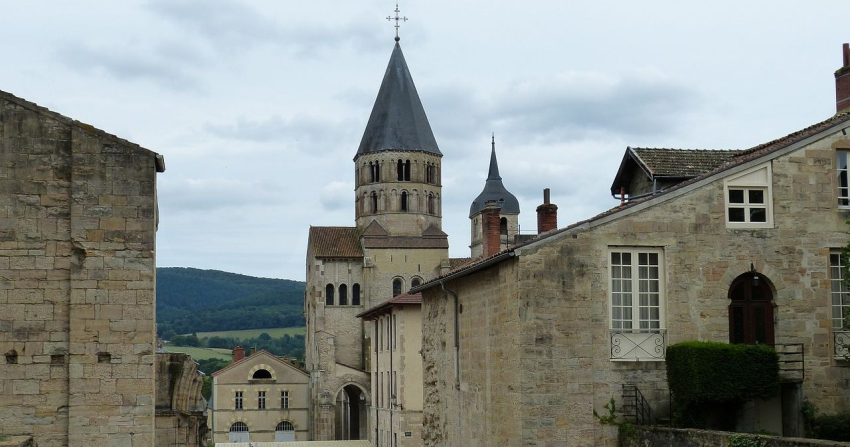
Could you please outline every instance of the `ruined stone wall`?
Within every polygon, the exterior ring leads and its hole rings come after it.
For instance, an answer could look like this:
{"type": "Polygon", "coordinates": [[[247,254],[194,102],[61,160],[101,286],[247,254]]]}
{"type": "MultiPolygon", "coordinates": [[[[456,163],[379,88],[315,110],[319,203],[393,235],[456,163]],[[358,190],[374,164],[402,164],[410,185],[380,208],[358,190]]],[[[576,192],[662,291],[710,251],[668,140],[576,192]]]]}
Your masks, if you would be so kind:
{"type": "Polygon", "coordinates": [[[737,436],[743,440],[755,443],[764,442],[766,447],[849,447],[850,443],[800,438],[791,438],[771,436],[739,434],[705,430],[683,429],[673,429],[661,427],[635,427],[633,436],[624,437],[620,447],[729,447],[731,436],[737,436]]]}
{"type": "Polygon", "coordinates": [[[0,388],[4,389],[0,414],[6,434],[31,434],[41,447],[106,445],[153,446],[154,440],[154,347],[156,192],[157,154],[7,94],[0,92],[0,237],[0,302],[4,310],[0,318],[0,351],[6,355],[0,362],[0,388]]]}
{"type": "MultiPolygon", "coordinates": [[[[729,341],[728,292],[733,280],[753,267],[773,289],[775,308],[775,339],[777,343],[803,343],[806,355],[803,395],[828,414],[850,408],[847,386],[850,373],[832,353],[829,252],[846,244],[848,212],[837,208],[833,146],[849,144],[838,134],[767,162],[771,168],[775,227],[763,229],[731,229],[727,227],[723,178],[665,197],[665,201],[649,207],[636,206],[633,212],[565,232],[518,250],[516,259],[446,284],[458,294],[465,313],[460,316],[460,383],[454,388],[451,356],[453,315],[452,299],[433,288],[424,293],[425,431],[428,446],[521,445],[614,446],[617,440],[592,417],[613,396],[619,400],[621,384],[636,383],[657,413],[664,415],[669,405],[664,361],[612,362],[609,293],[609,250],[613,247],[649,247],[663,250],[666,345],[688,340],[729,341]],[[511,361],[491,362],[482,346],[507,346],[518,352],[517,371],[511,374],[511,361]],[[485,325],[493,307],[503,310],[508,333],[520,334],[521,339],[495,342],[506,335],[485,325]],[[512,283],[516,288],[513,309],[509,300],[492,307],[485,303],[503,296],[512,283]],[[493,378],[506,374],[497,394],[493,378]],[[510,419],[501,409],[511,407],[510,419]],[[510,429],[514,422],[522,429],[510,429]]],[[[757,166],[741,166],[739,171],[757,166]]]]}
{"type": "Polygon", "coordinates": [[[177,353],[156,353],[156,447],[203,447],[208,434],[206,410],[206,403],[201,394],[203,383],[203,376],[197,369],[198,365],[187,354],[177,353]]]}

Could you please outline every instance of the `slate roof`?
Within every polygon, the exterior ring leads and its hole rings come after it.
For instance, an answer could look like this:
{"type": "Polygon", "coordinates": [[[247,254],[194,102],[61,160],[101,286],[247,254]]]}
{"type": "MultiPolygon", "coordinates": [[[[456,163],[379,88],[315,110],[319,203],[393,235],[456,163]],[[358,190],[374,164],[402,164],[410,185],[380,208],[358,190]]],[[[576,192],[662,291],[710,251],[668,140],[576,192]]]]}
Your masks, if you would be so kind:
{"type": "Polygon", "coordinates": [[[413,304],[417,305],[421,305],[422,301],[422,297],[421,293],[412,294],[406,293],[397,296],[381,303],[356,315],[358,317],[369,319],[371,317],[382,313],[395,305],[409,305],[413,304]]]}
{"type": "Polygon", "coordinates": [[[520,207],[517,198],[504,187],[499,171],[497,159],[495,151],[495,142],[493,141],[492,146],[488,176],[483,190],[475,200],[471,203],[469,217],[471,218],[484,209],[487,201],[495,201],[500,205],[501,213],[520,213],[520,207]]]}
{"type": "Polygon", "coordinates": [[[309,240],[314,257],[319,258],[363,258],[363,251],[360,242],[360,235],[356,227],[316,227],[310,226],[309,240]]]}
{"type": "Polygon", "coordinates": [[[478,258],[456,268],[411,290],[417,292],[436,286],[440,280],[444,280],[449,277],[461,277],[514,256],[517,248],[541,241],[583,225],[623,212],[640,204],[654,200],[724,171],[778,151],[805,140],[829,129],[842,124],[848,125],[842,131],[850,130],[850,112],[841,112],[826,120],[785,136],[756,146],[746,150],[740,151],[726,162],[707,172],[677,184],[656,194],[629,201],[622,205],[610,209],[588,219],[577,222],[563,228],[541,234],[534,238],[506,249],[487,258],[478,258]]]}
{"type": "Polygon", "coordinates": [[[388,150],[421,151],[442,156],[437,144],[398,41],[394,48],[379,91],[355,158],[361,155],[388,150]]]}
{"type": "Polygon", "coordinates": [[[662,177],[693,177],[710,171],[744,151],[738,150],[704,150],[657,148],[626,148],[632,151],[653,176],[662,177]]]}

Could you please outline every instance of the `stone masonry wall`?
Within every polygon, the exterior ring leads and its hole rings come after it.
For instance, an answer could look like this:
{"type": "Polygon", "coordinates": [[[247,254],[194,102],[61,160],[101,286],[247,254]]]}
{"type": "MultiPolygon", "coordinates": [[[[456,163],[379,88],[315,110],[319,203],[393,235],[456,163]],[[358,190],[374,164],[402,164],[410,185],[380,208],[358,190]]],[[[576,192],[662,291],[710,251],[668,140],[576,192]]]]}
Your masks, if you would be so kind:
{"type": "Polygon", "coordinates": [[[611,247],[659,247],[663,252],[666,344],[690,340],[729,341],[728,292],[733,280],[753,267],[774,292],[776,343],[803,343],[806,361],[803,395],[825,412],[832,413],[850,408],[847,386],[850,374],[832,354],[829,252],[846,244],[848,212],[837,208],[833,147],[850,147],[839,133],[770,161],[775,227],[764,229],[730,229],[726,226],[724,188],[722,177],[682,194],[669,194],[665,201],[616,218],[579,227],[517,250],[517,257],[445,285],[457,293],[464,312],[460,317],[460,384],[453,380],[453,299],[434,288],[423,293],[426,446],[517,445],[615,446],[617,440],[592,417],[613,396],[619,400],[621,384],[636,383],[658,414],[665,414],[669,404],[664,361],[617,362],[611,360],[608,257],[611,247]],[[507,357],[493,356],[495,346],[502,346],[507,357]]]}
{"type": "Polygon", "coordinates": [[[5,433],[31,435],[39,446],[154,446],[154,320],[156,201],[155,190],[156,154],[140,147],[7,94],[0,92],[0,291],[0,352],[6,355],[0,362],[0,418],[5,433]]]}
{"type": "Polygon", "coordinates": [[[850,443],[800,438],[788,438],[771,436],[738,434],[714,431],[686,429],[674,429],[659,427],[635,427],[635,432],[633,436],[624,437],[621,447],[729,447],[731,436],[737,436],[746,440],[766,442],[765,447],[849,447],[850,443]]]}

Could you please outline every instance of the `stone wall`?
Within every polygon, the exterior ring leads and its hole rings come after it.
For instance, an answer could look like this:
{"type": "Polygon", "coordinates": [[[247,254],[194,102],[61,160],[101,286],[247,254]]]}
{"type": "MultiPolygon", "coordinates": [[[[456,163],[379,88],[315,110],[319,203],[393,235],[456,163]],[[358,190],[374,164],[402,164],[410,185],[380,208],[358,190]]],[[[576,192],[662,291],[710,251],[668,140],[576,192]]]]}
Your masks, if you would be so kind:
{"type": "Polygon", "coordinates": [[[206,409],[206,400],[202,398],[203,376],[197,369],[197,364],[187,354],[177,353],[157,353],[156,376],[156,447],[201,447],[206,445],[205,441],[208,436],[206,409]]]}
{"type": "Polygon", "coordinates": [[[765,447],[849,447],[850,443],[800,438],[789,438],[772,436],[745,434],[738,434],[727,432],[687,429],[676,429],[660,427],[635,427],[633,436],[622,436],[621,447],[728,447],[730,438],[734,436],[749,440],[766,442],[765,447]]]}
{"type": "Polygon", "coordinates": [[[109,445],[133,447],[154,445],[154,398],[156,173],[165,169],[161,157],[148,150],[0,91],[0,293],[0,352],[6,355],[0,361],[0,420],[6,433],[31,435],[40,447],[109,445]]]}
{"type": "Polygon", "coordinates": [[[829,253],[847,244],[847,210],[837,209],[834,148],[850,144],[840,132],[777,155],[773,160],[758,160],[725,173],[732,176],[767,165],[772,171],[773,227],[757,229],[731,229],[726,224],[724,178],[720,176],[667,195],[653,203],[640,205],[558,234],[516,250],[516,257],[445,284],[459,296],[459,379],[454,374],[454,298],[434,286],[423,293],[423,347],[425,378],[425,437],[427,446],[518,445],[614,446],[615,440],[592,416],[613,396],[619,400],[622,383],[636,383],[658,414],[664,415],[669,407],[664,360],[612,361],[609,291],[609,256],[614,247],[645,247],[659,250],[663,259],[662,286],[664,290],[662,317],[666,331],[664,345],[689,340],[729,341],[729,288],[735,278],[754,268],[773,291],[776,343],[803,343],[806,362],[803,395],[828,414],[850,408],[847,385],[850,374],[832,355],[829,253]]]}

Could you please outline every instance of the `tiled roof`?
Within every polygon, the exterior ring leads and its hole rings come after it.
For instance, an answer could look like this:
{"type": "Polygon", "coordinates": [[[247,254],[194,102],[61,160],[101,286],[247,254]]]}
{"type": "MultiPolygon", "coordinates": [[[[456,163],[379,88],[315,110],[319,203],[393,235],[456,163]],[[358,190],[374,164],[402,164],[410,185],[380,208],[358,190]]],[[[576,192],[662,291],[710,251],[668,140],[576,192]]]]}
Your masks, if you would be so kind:
{"type": "Polygon", "coordinates": [[[437,237],[433,236],[427,238],[411,236],[396,236],[394,237],[367,237],[363,239],[363,244],[364,248],[409,248],[413,249],[426,248],[448,248],[448,241],[446,237],[437,237]]]}
{"type": "Polygon", "coordinates": [[[294,364],[286,358],[277,356],[263,349],[252,354],[246,353],[242,359],[212,373],[211,376],[217,376],[224,372],[233,368],[249,359],[255,359],[257,355],[264,355],[276,360],[282,364],[290,367],[306,375],[307,371],[294,364]]]}
{"type": "Polygon", "coordinates": [[[356,227],[312,227],[311,225],[310,230],[309,238],[313,254],[317,258],[360,258],[364,256],[360,242],[360,235],[356,227]]]}
{"type": "Polygon", "coordinates": [[[381,313],[395,305],[409,305],[414,304],[419,306],[422,302],[422,297],[421,293],[410,294],[406,293],[397,296],[381,303],[356,315],[357,317],[368,318],[381,313]]]}
{"type": "Polygon", "coordinates": [[[449,259],[450,267],[451,270],[454,270],[463,265],[471,262],[473,258],[469,257],[465,257],[467,258],[451,258],[449,259]]]}
{"type": "Polygon", "coordinates": [[[386,229],[383,228],[376,220],[372,220],[363,231],[362,236],[388,236],[389,234],[386,229]]]}
{"type": "Polygon", "coordinates": [[[447,234],[433,224],[430,225],[430,226],[423,231],[422,236],[428,237],[431,236],[443,237],[447,237],[447,234]]]}
{"type": "Polygon", "coordinates": [[[704,150],[657,148],[627,148],[632,151],[653,176],[666,177],[677,177],[681,178],[694,177],[713,170],[743,151],[737,150],[704,150]]]}
{"type": "Polygon", "coordinates": [[[816,135],[842,123],[850,123],[850,112],[842,112],[826,120],[785,136],[740,152],[725,163],[712,170],[677,184],[656,194],[638,199],[631,200],[620,206],[615,207],[588,219],[577,222],[563,228],[541,234],[534,238],[506,249],[492,256],[485,258],[478,258],[471,262],[452,269],[451,271],[425,283],[414,290],[420,291],[434,286],[442,279],[477,270],[487,264],[510,258],[515,249],[543,240],[572,229],[627,210],[639,204],[647,202],[666,195],[711,176],[782,149],[816,135]]]}

